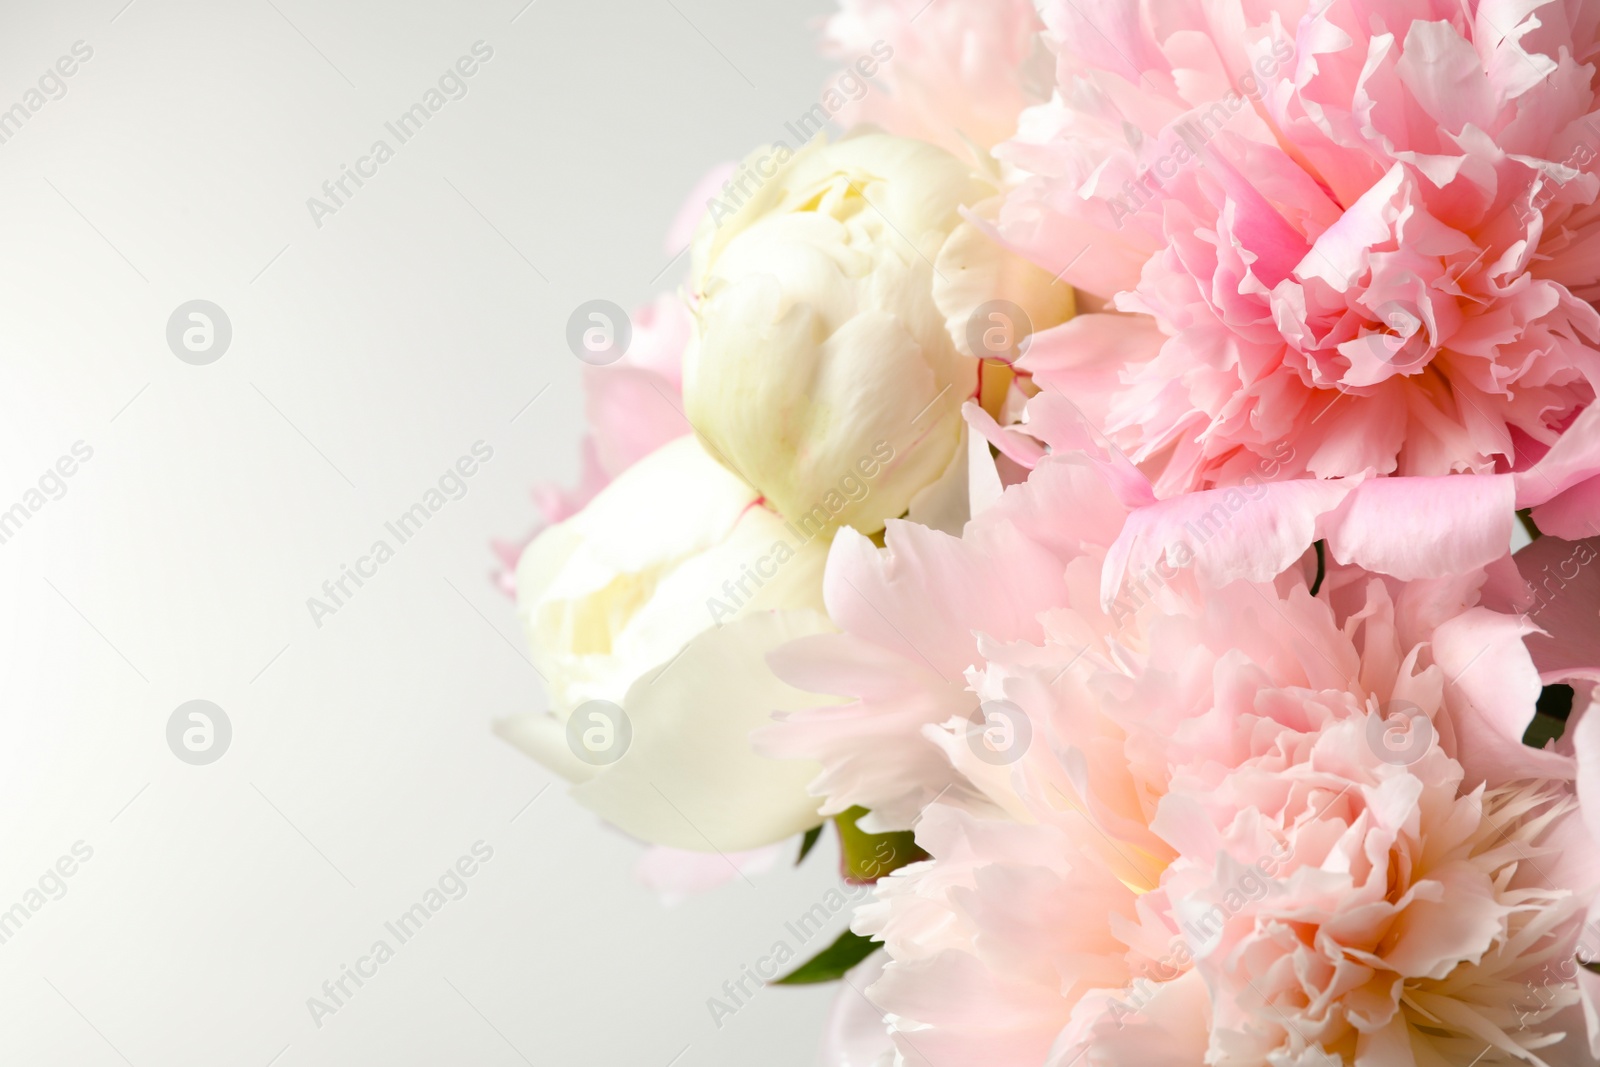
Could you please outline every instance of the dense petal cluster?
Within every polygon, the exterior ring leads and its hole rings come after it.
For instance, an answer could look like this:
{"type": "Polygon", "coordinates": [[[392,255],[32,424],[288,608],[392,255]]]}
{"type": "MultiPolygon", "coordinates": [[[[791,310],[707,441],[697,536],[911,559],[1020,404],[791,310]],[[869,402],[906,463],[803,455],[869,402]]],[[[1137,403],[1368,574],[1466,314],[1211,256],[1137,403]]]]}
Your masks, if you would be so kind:
{"type": "Polygon", "coordinates": [[[814,688],[830,655],[853,703],[790,715],[767,735],[822,762],[827,805],[876,802],[884,813],[914,810],[918,844],[933,857],[880,882],[878,902],[859,911],[855,929],[883,941],[890,961],[870,994],[886,1013],[906,1061],[969,1063],[1165,1063],[1428,1064],[1529,1062],[1575,1026],[1578,991],[1570,979],[1533,999],[1526,989],[1574,952],[1594,872],[1563,867],[1558,850],[1581,842],[1568,755],[1530,750],[1507,757],[1493,735],[1515,747],[1534,712],[1538,674],[1518,617],[1482,606],[1483,573],[1412,585],[1336,567],[1313,596],[1302,568],[1271,582],[1201,588],[1190,573],[1163,574],[1137,596],[1101,608],[1097,573],[1121,516],[1110,460],[1057,450],[956,537],[907,525],[892,529],[885,550],[841,542],[829,562],[828,588],[852,589],[873,611],[829,602],[844,635],[811,637],[788,648],[779,670],[814,688]],[[1006,716],[1015,756],[995,759],[983,725],[1006,716]],[[960,600],[979,588],[992,594],[981,607],[960,600]]]}
{"type": "Polygon", "coordinates": [[[1395,3],[1385,0],[1143,5],[1106,0],[1052,3],[1045,16],[1058,61],[1056,98],[1025,115],[1019,135],[997,151],[1030,175],[1008,200],[1001,229],[1012,243],[1104,304],[1103,314],[1071,322],[1034,348],[1056,379],[1136,461],[1151,468],[1161,497],[1246,481],[1282,441],[1293,447],[1280,476],[1433,475],[1521,470],[1542,456],[1594,397],[1600,320],[1590,302],[1600,290],[1600,184],[1592,164],[1600,150],[1600,101],[1593,86],[1596,34],[1590,5],[1546,3],[1395,3]]]}

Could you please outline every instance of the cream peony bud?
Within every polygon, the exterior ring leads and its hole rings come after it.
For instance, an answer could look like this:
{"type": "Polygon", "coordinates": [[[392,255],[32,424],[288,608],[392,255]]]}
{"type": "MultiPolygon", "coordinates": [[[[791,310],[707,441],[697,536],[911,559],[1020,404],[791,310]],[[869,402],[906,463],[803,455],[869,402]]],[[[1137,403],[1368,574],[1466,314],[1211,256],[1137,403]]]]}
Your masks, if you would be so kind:
{"type": "Polygon", "coordinates": [[[646,840],[679,848],[735,850],[776,841],[815,824],[817,803],[805,785],[820,769],[814,764],[773,762],[754,755],[748,734],[770,721],[771,712],[815,705],[819,699],[783,684],[766,667],[765,654],[793,637],[828,630],[820,589],[827,539],[802,537],[773,512],[758,505],[756,493],[707,455],[694,437],[687,435],[663,446],[623,472],[576,515],[544,531],[522,552],[517,571],[518,607],[530,640],[533,663],[548,684],[551,711],[517,716],[497,724],[501,735],[578,786],[573,796],[624,830],[646,840]],[[590,731],[619,750],[596,757],[575,747],[590,731]],[[622,722],[598,704],[601,700],[623,711],[622,722]],[[576,729],[567,728],[575,710],[581,714],[576,729]]]}
{"type": "Polygon", "coordinates": [[[1010,298],[1009,285],[1028,290],[1028,303],[1043,307],[1036,329],[1061,320],[1070,310],[1070,291],[996,246],[961,213],[996,196],[997,186],[945,151],[919,141],[866,132],[830,145],[817,141],[792,156],[776,147],[753,155],[716,200],[695,239],[693,271],[697,334],[685,357],[685,412],[712,454],[758,489],[772,507],[809,530],[818,522],[876,532],[951,464],[961,439],[961,404],[979,394],[980,362],[951,336],[965,327],[950,317],[977,305],[976,289],[994,286],[993,298],[1010,298]]]}

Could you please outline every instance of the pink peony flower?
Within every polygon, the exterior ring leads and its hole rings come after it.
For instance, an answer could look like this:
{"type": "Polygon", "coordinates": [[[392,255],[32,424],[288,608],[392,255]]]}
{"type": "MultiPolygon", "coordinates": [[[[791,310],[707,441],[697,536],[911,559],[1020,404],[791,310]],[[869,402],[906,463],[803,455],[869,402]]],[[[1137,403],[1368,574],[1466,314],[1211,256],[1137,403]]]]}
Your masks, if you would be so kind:
{"type": "Polygon", "coordinates": [[[1540,506],[1544,528],[1571,537],[1590,536],[1600,488],[1600,417],[1592,403],[1600,373],[1600,319],[1590,302],[1600,295],[1600,101],[1592,84],[1600,21],[1580,6],[1524,0],[1514,3],[1205,3],[1187,0],[1164,6],[1075,1],[1050,4],[1044,20],[1058,60],[1056,98],[1024,114],[1018,135],[996,151],[1026,175],[1003,209],[999,230],[1011,244],[1082,290],[1091,312],[1036,336],[1021,364],[1039,386],[1068,395],[1152,480],[1162,503],[1131,532],[1134,567],[1150,563],[1184,525],[1219,505],[1220,496],[1183,495],[1295,479],[1328,479],[1327,485],[1262,490],[1256,516],[1200,554],[1211,579],[1270,578],[1315,539],[1327,537],[1337,559],[1406,578],[1459,573],[1505,554],[1513,508],[1540,506]],[[1390,490],[1361,483],[1376,476],[1408,480],[1390,490]]]}
{"type": "Polygon", "coordinates": [[[866,998],[863,989],[881,976],[885,962],[882,953],[875,953],[843,976],[826,1020],[817,1062],[825,1067],[896,1067],[896,1054],[881,1012],[866,998]]]}
{"type": "Polygon", "coordinates": [[[845,127],[869,122],[894,135],[929,141],[964,159],[976,148],[986,150],[1016,132],[1018,114],[1047,97],[1048,59],[1038,51],[1037,35],[1042,26],[1031,2],[1021,0],[842,0],[841,10],[826,20],[823,51],[846,64],[846,73],[829,81],[828,93],[847,94],[834,118],[845,127]],[[872,60],[870,77],[851,77],[865,72],[855,66],[864,56],[872,60]]]}
{"type": "Polygon", "coordinates": [[[633,311],[631,346],[617,362],[603,366],[583,366],[584,412],[590,429],[581,444],[583,473],[578,486],[570,491],[547,485],[536,488],[533,495],[547,522],[558,522],[578,512],[601,489],[623,471],[665,443],[691,432],[681,410],[681,359],[692,330],[692,317],[680,299],[668,293],[633,311]]]}
{"type": "MultiPolygon", "coordinates": [[[[954,791],[958,797],[973,792],[940,751],[923,736],[923,727],[969,714],[974,707],[967,670],[980,661],[979,634],[996,641],[1041,641],[1045,632],[1044,613],[1066,598],[1069,585],[1093,595],[1105,549],[1119,528],[1124,507],[1090,459],[1080,457],[1042,465],[1032,473],[1025,492],[1010,488],[960,538],[910,521],[890,520],[881,551],[867,538],[846,527],[835,536],[824,578],[824,598],[830,619],[843,633],[817,635],[790,644],[769,657],[776,673],[798,689],[853,697],[853,702],[777,716],[780,722],[755,734],[758,751],[777,758],[813,758],[825,767],[811,791],[825,798],[821,813],[828,816],[859,805],[872,811],[863,825],[872,831],[908,829],[924,806],[954,791]]],[[[982,410],[968,403],[968,418],[978,417],[982,410]]]]}
{"type": "Polygon", "coordinates": [[[883,941],[890,961],[870,991],[907,1062],[1026,1064],[1401,1064],[1530,1063],[1583,1027],[1575,978],[1534,987],[1575,950],[1597,871],[1562,856],[1586,846],[1570,782],[1576,769],[1569,753],[1521,746],[1542,682],[1526,640],[1531,622],[1483,604],[1487,584],[1502,598],[1516,576],[1481,572],[1407,583],[1335,564],[1313,597],[1309,558],[1272,581],[1207,585],[1193,570],[1152,570],[1102,608],[1099,570],[1141,492],[1125,464],[1068,446],[1087,437],[1054,400],[1035,398],[1027,424],[1050,451],[1032,456],[1013,431],[993,430],[1033,471],[970,521],[960,537],[893,522],[881,551],[859,539],[837,541],[826,578],[830,612],[844,634],[804,639],[778,654],[774,665],[794,684],[857,698],[853,704],[792,714],[764,736],[771,749],[820,760],[826,805],[879,804],[888,825],[915,818],[918,842],[933,858],[886,878],[854,929],[883,941]],[[988,739],[1000,715],[1004,744],[988,739]]]}

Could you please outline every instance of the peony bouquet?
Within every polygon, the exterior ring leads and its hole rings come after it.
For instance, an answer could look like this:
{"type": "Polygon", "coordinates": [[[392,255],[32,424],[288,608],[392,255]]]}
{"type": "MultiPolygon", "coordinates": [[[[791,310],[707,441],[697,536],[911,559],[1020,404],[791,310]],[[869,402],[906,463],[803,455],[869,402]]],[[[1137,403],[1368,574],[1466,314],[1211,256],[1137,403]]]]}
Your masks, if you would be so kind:
{"type": "Polygon", "coordinates": [[[575,799],[650,847],[639,875],[667,893],[702,891],[826,831],[838,836],[850,929],[823,952],[761,979],[844,982],[822,1044],[824,1064],[1371,1067],[1600,1064],[1600,717],[1589,713],[1600,664],[1600,3],[1576,0],[1048,0],[848,0],[824,27],[824,50],[842,66],[790,136],[708,176],[680,226],[693,249],[689,279],[615,329],[580,329],[590,431],[578,488],[538,492],[548,525],[527,543],[500,547],[550,709],[503,722],[503,736],[571,782],[575,799]]]}

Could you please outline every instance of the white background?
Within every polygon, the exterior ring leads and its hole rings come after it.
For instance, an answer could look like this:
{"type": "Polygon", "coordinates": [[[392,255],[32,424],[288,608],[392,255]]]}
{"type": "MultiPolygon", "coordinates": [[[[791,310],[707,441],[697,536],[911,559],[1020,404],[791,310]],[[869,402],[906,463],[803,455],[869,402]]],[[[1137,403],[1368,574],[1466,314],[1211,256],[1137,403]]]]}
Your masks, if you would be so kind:
{"type": "Polygon", "coordinates": [[[389,2],[374,0],[7,0],[0,12],[0,109],[13,104],[80,39],[94,55],[0,152],[0,511],[16,502],[80,439],[94,455],[0,552],[0,909],[11,906],[80,839],[94,854],[0,951],[0,1063],[11,1065],[622,1065],[809,1064],[833,989],[766,989],[718,1031],[705,1003],[834,882],[832,851],[668,909],[631,879],[640,847],[599,825],[538,767],[490,735],[490,722],[543,701],[509,602],[490,584],[489,538],[524,534],[534,521],[528,486],[575,479],[582,393],[563,331],[571,310],[599,296],[632,308],[683,277],[662,241],[679,203],[703,172],[783,133],[783,123],[816,102],[826,67],[813,46],[822,0],[777,5],[720,0],[389,2]],[[305,603],[481,438],[495,458],[335,616],[314,627],[305,603]],[[319,1029],[305,1004],[480,838],[495,850],[469,886],[319,1029]],[[495,49],[470,84],[339,211],[315,227],[305,201],[358,157],[478,39],[495,49]],[[232,347],[209,367],[181,363],[165,343],[168,315],[195,297],[218,303],[233,323],[232,347]],[[219,763],[187,766],[166,747],[168,716],[195,697],[225,708],[235,736],[219,763]]]}

